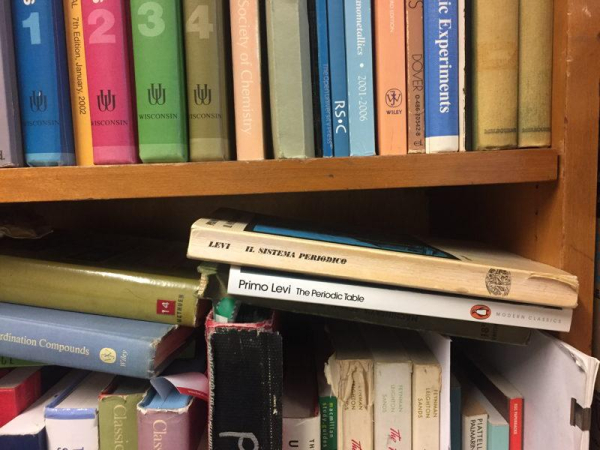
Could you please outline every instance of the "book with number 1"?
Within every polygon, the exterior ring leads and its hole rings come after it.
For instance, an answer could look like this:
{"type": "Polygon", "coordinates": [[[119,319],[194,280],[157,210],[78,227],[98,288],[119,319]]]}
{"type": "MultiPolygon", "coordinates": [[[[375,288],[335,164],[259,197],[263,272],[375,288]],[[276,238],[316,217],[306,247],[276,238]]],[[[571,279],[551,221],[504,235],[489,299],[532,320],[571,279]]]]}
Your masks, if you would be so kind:
{"type": "Polygon", "coordinates": [[[31,166],[55,166],[72,165],[75,161],[67,61],[66,53],[63,5],[61,1],[41,1],[19,0],[12,2],[15,48],[24,147],[27,164],[31,166]]]}
{"type": "Polygon", "coordinates": [[[94,0],[82,0],[83,23],[92,126],[92,138],[95,164],[124,164],[137,162],[137,152],[132,82],[131,54],[129,40],[129,21],[128,12],[129,2],[125,0],[105,0],[100,3],[94,0]]]}

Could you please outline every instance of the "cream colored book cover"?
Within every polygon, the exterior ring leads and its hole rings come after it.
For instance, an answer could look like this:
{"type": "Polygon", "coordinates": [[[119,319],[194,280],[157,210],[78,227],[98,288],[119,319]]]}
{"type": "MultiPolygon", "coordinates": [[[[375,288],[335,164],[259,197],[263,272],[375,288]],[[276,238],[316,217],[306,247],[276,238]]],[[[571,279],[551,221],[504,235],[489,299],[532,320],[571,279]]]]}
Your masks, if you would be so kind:
{"type": "Polygon", "coordinates": [[[329,277],[378,283],[478,297],[566,308],[573,308],[577,305],[578,281],[576,277],[556,268],[506,252],[489,248],[479,244],[417,239],[395,234],[377,234],[370,230],[328,229],[310,224],[228,210],[220,210],[209,217],[198,220],[192,227],[187,255],[192,259],[310,274],[325,275],[329,277]]]}
{"type": "Polygon", "coordinates": [[[406,349],[413,365],[412,382],[412,448],[418,450],[440,450],[440,414],[441,366],[420,336],[416,333],[401,331],[399,335],[402,343],[406,349]]]}
{"type": "Polygon", "coordinates": [[[358,328],[354,323],[346,325],[333,326],[331,332],[334,353],[329,359],[325,367],[325,374],[327,381],[332,387],[333,395],[337,397],[338,407],[338,450],[368,450],[374,448],[373,433],[373,363],[372,356],[365,344],[358,328]]]}

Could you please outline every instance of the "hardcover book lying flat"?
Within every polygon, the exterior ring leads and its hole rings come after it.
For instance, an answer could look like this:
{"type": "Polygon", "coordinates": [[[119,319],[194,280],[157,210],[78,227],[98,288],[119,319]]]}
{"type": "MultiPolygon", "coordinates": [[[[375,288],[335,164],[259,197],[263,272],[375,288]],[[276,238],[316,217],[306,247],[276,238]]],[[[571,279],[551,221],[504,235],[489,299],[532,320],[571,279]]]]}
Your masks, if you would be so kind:
{"type": "Polygon", "coordinates": [[[25,306],[0,303],[0,354],[10,357],[19,357],[25,355],[29,358],[45,363],[83,369],[93,370],[140,378],[150,378],[160,373],[186,344],[195,329],[169,325],[69,312],[25,306]]]}
{"type": "Polygon", "coordinates": [[[494,299],[568,308],[576,307],[579,285],[577,277],[555,268],[509,253],[490,249],[477,244],[462,244],[438,241],[427,242],[395,234],[378,234],[368,230],[356,231],[332,230],[308,224],[229,210],[220,210],[209,217],[198,220],[192,227],[188,255],[192,259],[271,269],[400,286],[494,299]]]}
{"type": "Polygon", "coordinates": [[[399,313],[483,323],[568,332],[570,328],[573,310],[566,308],[558,308],[500,301],[406,289],[389,286],[355,283],[327,278],[313,278],[296,274],[233,266],[230,270],[228,293],[241,296],[258,296],[277,300],[330,305],[351,308],[360,308],[386,312],[399,313]]]}
{"type": "Polygon", "coordinates": [[[5,239],[0,242],[0,300],[12,303],[164,323],[191,326],[198,326],[208,311],[210,304],[197,298],[198,283],[195,265],[185,258],[185,246],[177,242],[99,234],[62,232],[58,231],[40,239],[20,240],[5,239]]]}
{"type": "Polygon", "coordinates": [[[47,440],[46,436],[44,415],[46,406],[55,400],[63,391],[70,390],[82,380],[89,373],[84,371],[72,371],[57,383],[42,397],[23,413],[1,428],[0,429],[0,447],[4,450],[47,450],[47,440]]]}
{"type": "Polygon", "coordinates": [[[98,398],[100,394],[112,381],[114,376],[110,374],[98,373],[91,373],[71,390],[65,391],[46,406],[45,413],[46,429],[49,449],[76,449],[99,450],[98,425],[98,398]]]}

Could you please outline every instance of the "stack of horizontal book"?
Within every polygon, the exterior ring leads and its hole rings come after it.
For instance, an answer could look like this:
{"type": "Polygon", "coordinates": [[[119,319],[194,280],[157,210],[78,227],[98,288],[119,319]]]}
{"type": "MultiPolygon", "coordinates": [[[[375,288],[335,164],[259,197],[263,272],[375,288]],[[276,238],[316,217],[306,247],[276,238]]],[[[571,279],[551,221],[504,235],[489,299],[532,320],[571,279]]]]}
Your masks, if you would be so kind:
{"type": "Polygon", "coordinates": [[[188,254],[191,258],[232,265],[222,270],[228,273],[227,293],[241,297],[247,302],[273,305],[264,299],[277,300],[278,307],[300,312],[315,312],[340,318],[382,321],[389,326],[395,321],[404,327],[410,316],[418,316],[413,322],[417,328],[432,329],[453,335],[472,337],[486,333],[525,341],[529,329],[536,329],[569,332],[572,313],[577,304],[578,278],[561,270],[508,253],[488,248],[481,245],[432,240],[428,241],[368,230],[345,230],[320,228],[313,225],[222,209],[209,218],[197,220],[192,229],[188,254]]]}
{"type": "Polygon", "coordinates": [[[334,231],[315,226],[223,209],[193,225],[187,253],[185,244],[151,239],[58,231],[33,239],[0,239],[0,449],[58,449],[182,450],[243,448],[368,450],[381,448],[438,450],[479,448],[493,450],[540,449],[540,430],[552,420],[552,438],[568,449],[587,440],[585,418],[599,362],[534,329],[568,331],[577,298],[577,279],[567,273],[533,261],[478,246],[420,240],[367,230],[334,231]],[[560,385],[565,389],[549,400],[546,392],[560,385]],[[553,372],[542,379],[536,374],[553,372]]]}

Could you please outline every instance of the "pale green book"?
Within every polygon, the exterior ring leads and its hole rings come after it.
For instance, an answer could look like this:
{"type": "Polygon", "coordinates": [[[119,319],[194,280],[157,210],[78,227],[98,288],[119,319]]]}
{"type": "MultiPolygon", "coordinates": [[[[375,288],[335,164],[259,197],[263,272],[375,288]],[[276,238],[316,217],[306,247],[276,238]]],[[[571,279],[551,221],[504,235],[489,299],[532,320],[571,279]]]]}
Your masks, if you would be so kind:
{"type": "Polygon", "coordinates": [[[302,0],[281,1],[277,0],[266,0],[266,13],[271,111],[271,119],[274,154],[275,158],[309,158],[315,156],[311,69],[309,28],[307,2],[302,0]]]}
{"type": "Polygon", "coordinates": [[[149,382],[145,380],[123,377],[118,377],[106,390],[102,392],[99,398],[98,418],[99,422],[99,428],[100,450],[138,450],[137,407],[150,387],[149,382]]]}

